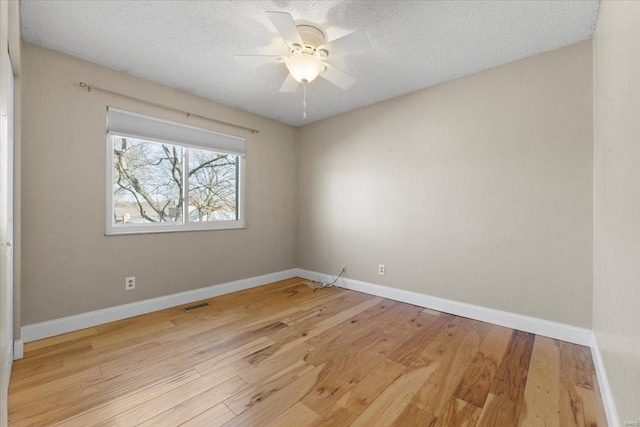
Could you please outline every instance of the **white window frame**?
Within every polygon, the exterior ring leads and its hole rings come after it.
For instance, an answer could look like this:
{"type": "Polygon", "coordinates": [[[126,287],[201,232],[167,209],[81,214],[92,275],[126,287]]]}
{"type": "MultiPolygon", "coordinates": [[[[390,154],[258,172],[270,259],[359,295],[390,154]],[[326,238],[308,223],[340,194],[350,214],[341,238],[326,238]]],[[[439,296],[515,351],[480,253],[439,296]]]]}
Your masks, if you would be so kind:
{"type": "MultiPolygon", "coordinates": [[[[137,234],[192,231],[242,229],[246,228],[245,211],[245,180],[246,160],[244,154],[238,153],[225,153],[225,150],[220,150],[213,144],[209,146],[204,143],[190,144],[179,141],[146,136],[117,130],[111,131],[107,124],[106,143],[106,155],[107,171],[106,182],[107,196],[106,235],[137,234]],[[189,221],[188,204],[189,185],[188,178],[188,168],[184,167],[183,186],[181,195],[187,208],[183,210],[183,222],[167,222],[132,224],[113,223],[114,214],[113,197],[114,163],[115,159],[113,147],[113,136],[133,138],[156,143],[173,145],[185,148],[192,148],[237,156],[239,160],[238,164],[237,201],[237,220],[215,221],[189,221]]],[[[213,137],[233,138],[244,139],[233,136],[176,123],[128,112],[124,110],[110,108],[108,110],[157,121],[161,123],[173,125],[202,132],[211,133],[213,137]]],[[[189,165],[189,150],[183,150],[183,161],[185,165],[189,165]]],[[[244,143],[242,149],[244,152],[244,143]]]]}

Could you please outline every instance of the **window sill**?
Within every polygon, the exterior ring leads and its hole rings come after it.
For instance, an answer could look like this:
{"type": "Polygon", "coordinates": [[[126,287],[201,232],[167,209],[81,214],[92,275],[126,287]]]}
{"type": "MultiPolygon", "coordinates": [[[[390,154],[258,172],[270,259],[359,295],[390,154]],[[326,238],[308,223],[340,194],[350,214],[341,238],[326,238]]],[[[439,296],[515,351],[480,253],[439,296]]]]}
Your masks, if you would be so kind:
{"type": "Polygon", "coordinates": [[[174,226],[160,226],[151,224],[147,225],[127,226],[110,226],[105,233],[105,236],[145,234],[171,233],[182,232],[205,231],[213,231],[230,230],[247,229],[246,224],[242,221],[229,221],[229,223],[221,223],[207,224],[205,225],[197,223],[188,225],[174,226]]]}

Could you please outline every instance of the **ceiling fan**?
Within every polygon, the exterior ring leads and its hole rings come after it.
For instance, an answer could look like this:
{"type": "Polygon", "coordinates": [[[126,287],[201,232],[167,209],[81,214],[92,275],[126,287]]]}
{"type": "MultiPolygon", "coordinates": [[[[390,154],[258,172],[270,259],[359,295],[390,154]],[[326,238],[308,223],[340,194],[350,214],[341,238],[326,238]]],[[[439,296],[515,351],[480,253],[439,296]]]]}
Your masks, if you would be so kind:
{"type": "Polygon", "coordinates": [[[266,12],[267,16],[277,30],[284,41],[290,49],[288,55],[239,55],[234,57],[240,62],[255,67],[270,63],[284,63],[290,73],[279,90],[281,92],[295,92],[301,82],[305,86],[319,76],[339,87],[346,90],[358,80],[354,77],[325,62],[333,58],[368,50],[371,46],[365,32],[360,30],[326,43],[324,39],[324,33],[318,28],[308,25],[297,25],[288,12],[266,12]]]}

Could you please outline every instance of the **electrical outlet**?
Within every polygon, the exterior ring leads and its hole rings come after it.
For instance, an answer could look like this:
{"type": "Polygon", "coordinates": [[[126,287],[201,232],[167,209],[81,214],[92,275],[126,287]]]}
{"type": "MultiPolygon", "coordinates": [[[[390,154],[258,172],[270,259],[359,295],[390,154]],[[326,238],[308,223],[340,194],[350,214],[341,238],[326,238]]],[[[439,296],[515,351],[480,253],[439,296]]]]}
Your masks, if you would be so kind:
{"type": "Polygon", "coordinates": [[[125,290],[134,290],[135,288],[135,277],[127,277],[125,280],[125,290]]]}
{"type": "Polygon", "coordinates": [[[379,264],[378,273],[378,274],[383,276],[386,275],[386,266],[383,264],[379,264]]]}

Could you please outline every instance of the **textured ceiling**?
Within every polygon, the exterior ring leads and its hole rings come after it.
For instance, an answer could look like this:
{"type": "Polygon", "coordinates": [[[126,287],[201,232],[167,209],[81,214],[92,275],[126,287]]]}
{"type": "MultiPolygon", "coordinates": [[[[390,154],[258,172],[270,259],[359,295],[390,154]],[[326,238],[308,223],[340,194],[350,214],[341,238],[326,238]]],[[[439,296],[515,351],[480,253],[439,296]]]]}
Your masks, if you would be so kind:
{"type": "Polygon", "coordinates": [[[593,35],[599,6],[598,0],[516,1],[233,1],[44,1],[22,0],[22,37],[27,41],[189,92],[292,125],[301,125],[519,59],[588,39],[593,35]],[[359,81],[346,92],[319,78],[308,85],[307,92],[307,119],[302,118],[302,87],[295,93],[278,93],[279,89],[287,75],[285,64],[271,64],[252,69],[235,61],[234,54],[283,54],[287,49],[264,11],[285,11],[290,13],[298,24],[311,24],[323,30],[328,41],[360,29],[365,30],[372,45],[371,51],[332,59],[329,63],[356,77],[359,81]]]}

